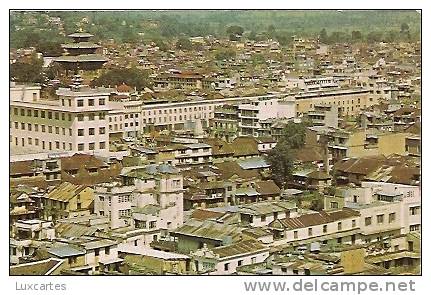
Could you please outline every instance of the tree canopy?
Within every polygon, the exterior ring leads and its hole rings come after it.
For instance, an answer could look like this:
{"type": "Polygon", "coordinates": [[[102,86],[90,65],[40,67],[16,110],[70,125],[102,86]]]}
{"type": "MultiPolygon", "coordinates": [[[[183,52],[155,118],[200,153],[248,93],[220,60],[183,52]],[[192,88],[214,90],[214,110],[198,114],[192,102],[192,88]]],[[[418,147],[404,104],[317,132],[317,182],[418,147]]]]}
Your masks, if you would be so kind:
{"type": "Polygon", "coordinates": [[[45,79],[42,69],[43,61],[33,56],[27,61],[22,61],[14,63],[10,66],[10,74],[13,80],[17,82],[26,83],[43,83],[45,79]]]}
{"type": "Polygon", "coordinates": [[[275,147],[268,153],[267,158],[268,163],[271,165],[271,176],[274,181],[280,186],[284,186],[291,176],[294,166],[293,150],[303,147],[305,140],[306,132],[306,128],[305,124],[301,123],[297,123],[289,122],[283,130],[282,132],[282,136],[275,147]]]}
{"type": "Polygon", "coordinates": [[[104,72],[95,80],[92,83],[93,86],[102,86],[111,87],[123,84],[123,83],[128,85],[132,87],[136,87],[138,90],[142,90],[145,87],[149,86],[148,74],[144,71],[136,68],[118,68],[112,69],[104,72]]]}

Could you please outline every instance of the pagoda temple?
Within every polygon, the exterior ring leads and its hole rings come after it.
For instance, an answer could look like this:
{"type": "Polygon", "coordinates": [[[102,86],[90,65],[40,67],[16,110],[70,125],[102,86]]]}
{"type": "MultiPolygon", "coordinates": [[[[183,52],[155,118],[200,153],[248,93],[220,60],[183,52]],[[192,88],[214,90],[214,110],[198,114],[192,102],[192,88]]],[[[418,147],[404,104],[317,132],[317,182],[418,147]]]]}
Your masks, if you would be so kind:
{"type": "Polygon", "coordinates": [[[65,54],[55,59],[55,62],[59,63],[67,72],[72,71],[76,73],[80,70],[97,70],[101,68],[108,60],[102,55],[95,52],[100,48],[100,45],[90,42],[90,38],[94,35],[84,32],[77,32],[67,36],[74,40],[73,42],[66,44],[62,44],[62,48],[65,50],[65,54]]]}

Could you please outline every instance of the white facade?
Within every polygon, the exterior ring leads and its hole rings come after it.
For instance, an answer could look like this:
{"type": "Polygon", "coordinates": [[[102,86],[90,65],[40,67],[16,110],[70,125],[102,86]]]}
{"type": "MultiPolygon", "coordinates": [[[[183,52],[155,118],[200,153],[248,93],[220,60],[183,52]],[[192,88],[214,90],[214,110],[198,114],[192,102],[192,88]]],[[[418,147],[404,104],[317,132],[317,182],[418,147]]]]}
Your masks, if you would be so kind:
{"type": "Polygon", "coordinates": [[[134,177],[133,170],[127,178],[126,183],[108,183],[96,186],[94,207],[95,213],[101,216],[108,216],[110,219],[110,227],[113,229],[128,226],[133,226],[140,229],[145,229],[159,237],[161,230],[173,229],[183,224],[183,179],[180,173],[163,173],[152,175],[147,175],[143,178],[138,176],[134,177]]]}
{"type": "Polygon", "coordinates": [[[28,148],[30,150],[49,152],[67,151],[103,155],[109,155],[109,143],[107,115],[109,109],[107,106],[110,90],[102,88],[93,89],[87,88],[77,88],[73,89],[61,88],[57,91],[59,98],[55,100],[42,100],[39,93],[30,95],[28,93],[32,88],[21,90],[21,96],[16,87],[11,87],[11,110],[10,143],[12,147],[28,148]]]}

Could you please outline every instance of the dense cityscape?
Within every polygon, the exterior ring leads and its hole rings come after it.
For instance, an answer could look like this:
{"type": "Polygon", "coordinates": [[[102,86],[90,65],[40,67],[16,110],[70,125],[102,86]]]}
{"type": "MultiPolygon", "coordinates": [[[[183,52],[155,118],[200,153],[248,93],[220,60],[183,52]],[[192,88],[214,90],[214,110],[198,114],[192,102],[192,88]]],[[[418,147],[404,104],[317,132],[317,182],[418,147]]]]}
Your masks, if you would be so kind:
{"type": "Polygon", "coordinates": [[[9,217],[10,275],[404,275],[421,274],[421,16],[415,11],[252,11],[11,11],[10,16],[10,139],[9,217]]]}

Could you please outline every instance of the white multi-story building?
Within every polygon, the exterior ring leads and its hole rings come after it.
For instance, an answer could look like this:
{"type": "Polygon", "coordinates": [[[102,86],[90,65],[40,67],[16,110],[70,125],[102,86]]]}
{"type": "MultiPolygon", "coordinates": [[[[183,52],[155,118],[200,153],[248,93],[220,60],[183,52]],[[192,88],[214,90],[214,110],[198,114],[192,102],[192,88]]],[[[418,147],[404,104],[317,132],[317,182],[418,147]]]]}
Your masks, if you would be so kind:
{"type": "Polygon", "coordinates": [[[61,88],[57,90],[58,100],[40,99],[40,87],[27,86],[12,84],[10,89],[11,97],[10,105],[11,109],[10,124],[10,142],[12,147],[19,147],[33,151],[42,151],[46,152],[57,151],[67,151],[105,155],[109,154],[109,140],[107,116],[109,109],[108,105],[110,89],[102,88],[94,88],[75,86],[71,88],[61,88]]]}
{"type": "Polygon", "coordinates": [[[264,136],[263,132],[265,129],[261,123],[266,119],[293,118],[295,115],[295,105],[294,100],[289,99],[267,98],[263,98],[252,99],[249,103],[243,103],[238,106],[239,118],[240,122],[239,123],[240,136],[264,136]]]}
{"type": "Polygon", "coordinates": [[[95,213],[101,216],[108,216],[110,220],[110,227],[114,229],[122,227],[132,226],[137,229],[141,229],[145,230],[147,236],[151,236],[151,240],[156,240],[168,230],[174,229],[183,224],[183,180],[182,176],[176,168],[166,164],[150,165],[144,167],[135,167],[122,172],[123,182],[101,184],[95,187],[95,196],[94,207],[95,213]]]}
{"type": "MultiPolygon", "coordinates": [[[[216,107],[231,103],[242,103],[251,100],[260,100],[275,99],[279,97],[275,95],[265,95],[267,96],[245,97],[239,97],[219,99],[212,99],[194,98],[193,100],[177,102],[172,102],[144,103],[142,106],[142,125],[145,131],[150,131],[152,127],[156,130],[170,129],[168,130],[178,130],[183,129],[186,123],[201,120],[203,127],[208,127],[210,119],[214,119],[214,112],[216,107]]],[[[293,110],[292,118],[295,113],[293,110]]]]}

